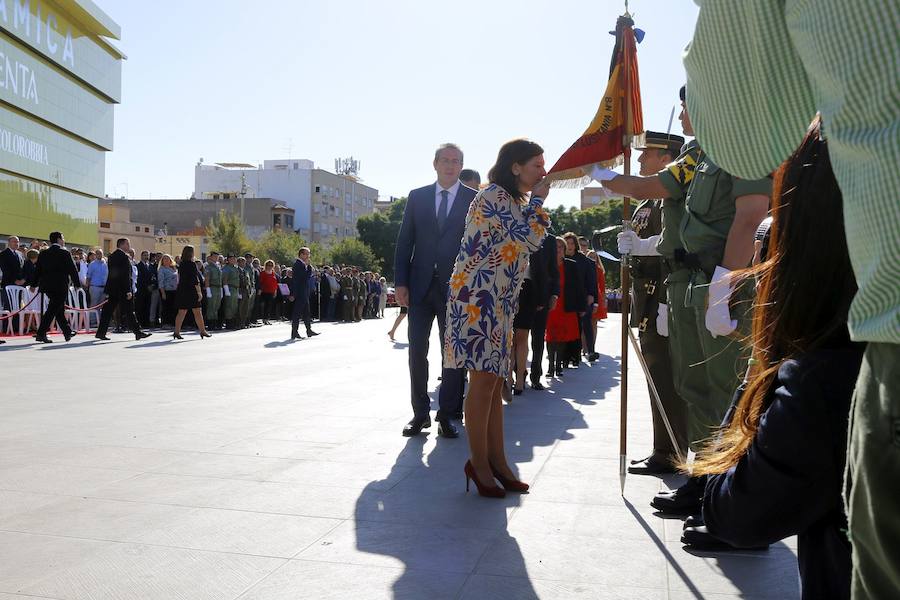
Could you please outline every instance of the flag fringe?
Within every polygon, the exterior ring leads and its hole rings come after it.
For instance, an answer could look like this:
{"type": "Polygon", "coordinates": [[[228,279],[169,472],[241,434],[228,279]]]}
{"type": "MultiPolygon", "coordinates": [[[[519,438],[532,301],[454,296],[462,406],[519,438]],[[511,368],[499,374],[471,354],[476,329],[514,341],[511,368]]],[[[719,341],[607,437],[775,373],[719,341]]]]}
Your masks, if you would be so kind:
{"type": "Polygon", "coordinates": [[[590,184],[593,180],[590,173],[594,166],[612,169],[624,165],[624,157],[621,153],[611,160],[595,162],[584,166],[565,170],[548,174],[547,178],[550,182],[552,188],[573,189],[583,188],[590,184]]]}

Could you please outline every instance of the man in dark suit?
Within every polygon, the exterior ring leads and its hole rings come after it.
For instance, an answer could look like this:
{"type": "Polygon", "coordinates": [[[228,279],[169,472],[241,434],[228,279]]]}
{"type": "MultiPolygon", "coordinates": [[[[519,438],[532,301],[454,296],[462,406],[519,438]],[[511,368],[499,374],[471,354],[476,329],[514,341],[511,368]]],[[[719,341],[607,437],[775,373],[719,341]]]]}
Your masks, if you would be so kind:
{"type": "Polygon", "coordinates": [[[36,340],[45,343],[51,343],[47,333],[54,319],[62,330],[66,341],[70,340],[75,334],[65,317],[65,304],[68,294],[70,282],[75,286],[80,286],[79,273],[70,252],[64,248],[65,242],[62,232],[52,232],[49,237],[51,244],[49,248],[41,252],[36,263],[33,280],[29,282],[32,292],[38,287],[40,292],[48,296],[48,304],[45,312],[42,316],[36,335],[36,340]]]}
{"type": "Polygon", "coordinates": [[[552,235],[547,235],[544,240],[540,249],[530,255],[529,273],[536,300],[537,310],[531,331],[532,353],[530,378],[532,389],[541,390],[545,389],[540,380],[543,374],[542,361],[545,346],[544,341],[548,312],[555,306],[560,294],[560,283],[557,259],[557,246],[556,237],[552,235]]]}
{"type": "Polygon", "coordinates": [[[149,325],[150,299],[152,292],[152,278],[150,262],[150,256],[148,251],[143,251],[140,256],[140,260],[137,264],[137,277],[135,299],[135,310],[138,321],[140,325],[145,327],[149,325]]]}
{"type": "MultiPolygon", "coordinates": [[[[10,236],[7,241],[7,248],[0,252],[0,272],[2,272],[2,278],[0,278],[0,307],[9,310],[14,310],[9,306],[9,302],[6,294],[3,290],[8,286],[16,285],[20,286],[25,284],[23,270],[24,258],[18,250],[19,244],[19,238],[15,236],[10,236]]],[[[5,343],[0,339],[0,344],[5,343]]],[[[13,317],[14,320],[20,317],[13,317]]]]}
{"type": "MultiPolygon", "coordinates": [[[[437,174],[437,182],[410,192],[398,236],[395,255],[395,269],[396,297],[399,305],[409,307],[409,361],[413,418],[404,428],[403,436],[415,436],[430,425],[430,400],[427,393],[429,340],[433,322],[437,318],[441,344],[444,337],[449,281],[465,228],[465,220],[469,205],[476,195],[475,190],[462,185],[458,178],[463,165],[463,153],[455,144],[444,144],[436,151],[433,165],[437,174]]],[[[451,418],[460,418],[462,409],[463,370],[458,369],[443,369],[437,418],[439,436],[454,438],[458,436],[457,428],[451,423],[451,418]]]]}
{"type": "Polygon", "coordinates": [[[111,318],[118,305],[122,322],[133,331],[136,341],[152,335],[141,330],[134,313],[133,300],[132,262],[128,253],[130,249],[130,241],[126,238],[121,238],[117,240],[117,249],[108,258],[108,275],[104,291],[107,295],[107,301],[102,310],[99,324],[95,337],[102,340],[110,340],[106,335],[111,318]]]}
{"type": "Polygon", "coordinates": [[[288,299],[293,302],[291,339],[305,339],[299,333],[299,322],[302,316],[306,329],[307,336],[312,337],[319,334],[311,329],[310,301],[310,282],[312,275],[312,268],[309,263],[310,257],[310,248],[304,247],[298,251],[298,259],[294,262],[291,286],[291,295],[288,299]]]}

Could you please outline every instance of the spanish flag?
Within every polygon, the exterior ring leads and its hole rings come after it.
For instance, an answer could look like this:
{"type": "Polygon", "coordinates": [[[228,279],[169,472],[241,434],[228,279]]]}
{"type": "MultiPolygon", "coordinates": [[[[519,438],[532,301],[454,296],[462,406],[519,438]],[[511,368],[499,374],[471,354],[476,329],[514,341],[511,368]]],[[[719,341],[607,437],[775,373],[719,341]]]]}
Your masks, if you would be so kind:
{"type": "Polygon", "coordinates": [[[643,133],[643,126],[634,23],[629,16],[621,16],[617,21],[615,33],[616,41],[612,56],[609,79],[602,99],[595,115],[587,129],[560,158],[547,174],[555,187],[582,187],[590,181],[589,173],[594,166],[612,168],[622,164],[624,155],[632,140],[643,133]]]}

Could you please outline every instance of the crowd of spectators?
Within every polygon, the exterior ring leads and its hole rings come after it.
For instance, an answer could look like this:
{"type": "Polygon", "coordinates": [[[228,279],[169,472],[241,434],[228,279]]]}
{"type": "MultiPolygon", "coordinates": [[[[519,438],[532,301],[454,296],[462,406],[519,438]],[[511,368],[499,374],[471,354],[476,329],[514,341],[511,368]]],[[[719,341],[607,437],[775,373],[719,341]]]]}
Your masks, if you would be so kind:
{"type": "MultiPolygon", "coordinates": [[[[209,329],[239,329],[269,325],[277,321],[290,321],[295,300],[291,294],[293,273],[292,266],[261,259],[249,253],[243,256],[225,255],[211,251],[205,261],[194,259],[202,290],[201,309],[209,329]],[[217,297],[212,291],[221,287],[217,297]]],[[[379,273],[348,265],[312,266],[308,286],[311,317],[318,321],[358,322],[364,319],[383,318],[390,291],[385,278],[379,273]]],[[[142,328],[174,329],[178,310],[176,299],[182,255],[143,251],[136,257],[133,250],[128,250],[132,263],[132,283],[135,315],[142,328]]],[[[37,286],[34,276],[38,255],[50,245],[33,239],[28,246],[20,245],[18,236],[11,236],[0,256],[0,264],[2,308],[12,312],[22,307],[13,305],[5,288],[37,286]]],[[[105,288],[109,271],[103,249],[68,248],[74,260],[89,308],[98,308],[106,297],[105,288]]],[[[185,317],[184,327],[190,329],[198,326],[190,310],[185,317]]],[[[113,317],[115,334],[124,332],[123,323],[118,314],[113,317]]],[[[16,329],[0,320],[0,334],[16,329]]],[[[36,323],[28,323],[28,329],[36,328],[36,323]]]]}

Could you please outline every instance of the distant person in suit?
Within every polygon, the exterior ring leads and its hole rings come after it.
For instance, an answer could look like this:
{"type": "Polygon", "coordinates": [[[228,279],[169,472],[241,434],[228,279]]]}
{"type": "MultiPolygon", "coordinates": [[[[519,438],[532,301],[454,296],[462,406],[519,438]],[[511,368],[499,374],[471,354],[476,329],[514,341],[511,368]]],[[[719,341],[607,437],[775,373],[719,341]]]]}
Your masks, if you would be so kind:
{"type": "Polygon", "coordinates": [[[174,339],[183,339],[180,333],[181,327],[188,311],[190,310],[202,338],[211,336],[206,329],[201,308],[203,296],[203,278],[194,259],[194,248],[190,244],[183,248],[180,263],[178,267],[178,282],[175,295],[175,302],[178,310],[175,321],[174,339]]]}
{"type": "MultiPolygon", "coordinates": [[[[9,305],[9,300],[5,291],[6,286],[23,286],[26,282],[23,272],[24,258],[19,249],[19,238],[15,236],[10,236],[7,241],[7,247],[0,254],[0,272],[2,272],[2,278],[0,278],[0,307],[11,311],[15,309],[9,305]]],[[[20,317],[13,317],[14,320],[20,317]]]]}
{"type": "Polygon", "coordinates": [[[150,320],[150,301],[153,294],[152,285],[152,273],[150,261],[150,253],[147,251],[142,251],[140,255],[140,260],[136,265],[137,273],[135,299],[136,315],[140,324],[145,327],[149,326],[150,320]]]}
{"type": "Polygon", "coordinates": [[[477,191],[481,184],[481,177],[478,171],[471,169],[464,169],[460,172],[459,179],[462,184],[477,191]]]}
{"type": "MultiPolygon", "coordinates": [[[[403,436],[415,436],[430,425],[430,399],[427,392],[429,340],[433,322],[437,318],[440,340],[444,338],[449,281],[465,228],[466,213],[477,192],[458,181],[463,164],[463,151],[454,144],[442,144],[435,153],[433,164],[438,182],[410,191],[396,245],[395,264],[396,299],[399,305],[408,307],[409,364],[411,385],[411,400],[414,416],[404,428],[403,436]]],[[[452,368],[443,370],[439,396],[438,435],[451,438],[458,437],[458,432],[450,419],[462,417],[463,370],[452,368]]]]}
{"type": "Polygon", "coordinates": [[[70,252],[65,249],[65,241],[62,232],[52,232],[49,237],[51,246],[39,254],[30,284],[32,293],[36,288],[48,297],[48,304],[37,331],[36,338],[37,342],[52,343],[46,334],[55,318],[67,342],[75,335],[65,316],[65,304],[68,294],[70,282],[76,287],[80,286],[79,273],[70,252]]]}
{"type": "Polygon", "coordinates": [[[131,248],[129,238],[119,238],[116,243],[117,249],[109,255],[107,263],[108,271],[104,292],[107,296],[107,302],[103,305],[99,325],[94,337],[101,340],[110,340],[106,335],[113,314],[116,308],[120,307],[120,313],[123,323],[131,329],[137,341],[152,335],[142,331],[135,317],[133,305],[133,278],[132,263],[128,252],[131,248]]]}
{"type": "Polygon", "coordinates": [[[299,322],[302,317],[305,325],[307,336],[312,337],[319,334],[311,329],[310,296],[310,282],[312,275],[312,268],[310,264],[310,248],[304,247],[298,251],[298,257],[293,266],[293,276],[291,284],[291,294],[290,298],[293,302],[291,339],[305,339],[299,333],[299,322]]]}
{"type": "Polygon", "coordinates": [[[557,239],[553,236],[547,236],[542,243],[541,248],[531,254],[529,262],[529,275],[537,307],[531,327],[531,340],[532,352],[530,376],[531,387],[536,390],[545,390],[541,380],[543,373],[542,361],[545,348],[545,335],[549,311],[554,309],[560,296],[560,276],[557,259],[557,239]]]}

